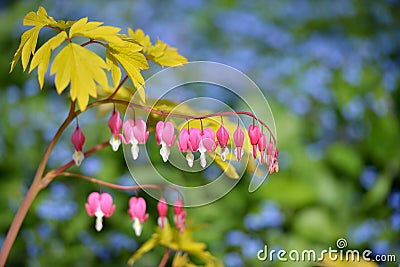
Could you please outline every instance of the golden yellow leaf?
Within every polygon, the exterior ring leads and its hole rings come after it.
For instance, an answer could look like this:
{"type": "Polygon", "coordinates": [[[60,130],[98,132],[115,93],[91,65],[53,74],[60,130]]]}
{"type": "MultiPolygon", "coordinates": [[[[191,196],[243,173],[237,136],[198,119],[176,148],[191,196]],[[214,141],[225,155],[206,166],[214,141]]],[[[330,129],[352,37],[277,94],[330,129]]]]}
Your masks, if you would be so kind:
{"type": "Polygon", "coordinates": [[[40,6],[37,12],[30,12],[24,17],[23,21],[23,25],[28,26],[40,26],[42,27],[46,25],[50,25],[58,23],[54,20],[54,18],[49,16],[44,8],[40,6]]]}
{"type": "Polygon", "coordinates": [[[142,244],[140,248],[136,250],[134,254],[129,258],[128,263],[128,264],[132,266],[141,256],[155,247],[159,242],[158,236],[155,232],[149,240],[148,240],[143,244],[142,244]]]}
{"type": "Polygon", "coordinates": [[[142,45],[143,49],[143,53],[146,53],[148,49],[152,45],[149,36],[144,34],[144,32],[140,29],[136,29],[138,30],[134,31],[130,28],[128,28],[128,35],[136,40],[138,43],[142,45]]]}
{"type": "MultiPolygon", "coordinates": [[[[118,62],[116,58],[111,54],[109,49],[107,49],[106,52],[106,59],[107,69],[110,70],[111,70],[111,75],[114,87],[115,87],[117,87],[120,82],[122,76],[120,67],[118,66],[118,62]]],[[[113,90],[114,92],[115,88],[113,90]]]]}
{"type": "Polygon", "coordinates": [[[177,49],[169,46],[169,45],[159,40],[156,41],[155,45],[152,45],[151,41],[149,36],[144,33],[140,28],[135,31],[128,27],[128,35],[133,38],[143,46],[143,51],[146,55],[147,58],[162,66],[162,67],[167,66],[178,66],[182,65],[187,62],[187,59],[178,53],[177,49]]]}
{"type": "Polygon", "coordinates": [[[22,56],[22,62],[23,70],[25,71],[32,53],[32,56],[35,52],[38,36],[40,31],[43,27],[48,26],[57,27],[63,30],[69,27],[75,22],[73,21],[55,21],[53,17],[48,16],[47,12],[43,7],[39,7],[38,12],[30,12],[24,17],[23,24],[26,26],[34,26],[34,27],[24,32],[21,37],[21,41],[19,46],[12,59],[10,71],[11,73],[18,61],[22,56]]]}
{"type": "Polygon", "coordinates": [[[152,60],[163,67],[166,66],[180,66],[187,62],[187,59],[178,53],[177,49],[170,46],[160,40],[157,40],[155,45],[148,49],[148,58],[152,60]]]}
{"type": "Polygon", "coordinates": [[[101,26],[104,22],[87,22],[89,18],[85,17],[75,22],[71,27],[69,34],[71,39],[78,36],[86,37],[90,39],[106,41],[107,42],[112,42],[117,43],[122,42],[121,38],[120,38],[118,33],[121,29],[116,27],[110,26],[101,26]]]}
{"type": "Polygon", "coordinates": [[[42,27],[38,26],[37,26],[24,32],[21,37],[21,41],[19,46],[12,59],[11,64],[10,73],[13,70],[16,64],[21,57],[22,55],[22,64],[24,72],[28,64],[31,54],[34,54],[36,47],[38,36],[39,33],[42,27]]]}
{"type": "MultiPolygon", "coordinates": [[[[110,43],[107,47],[108,67],[112,69],[118,67],[117,62],[122,66],[129,77],[132,81],[135,87],[139,94],[141,100],[145,103],[144,79],[141,74],[139,70],[147,69],[148,65],[147,61],[143,54],[140,52],[142,48],[141,46],[131,42],[127,41],[123,41],[122,43],[110,43]]],[[[117,79],[119,75],[116,70],[114,75],[117,79]]],[[[120,81],[113,80],[115,85],[120,81]]]]}
{"type": "Polygon", "coordinates": [[[41,90],[43,88],[44,80],[45,73],[48,67],[52,50],[56,49],[65,39],[68,36],[64,30],[57,35],[53,37],[40,47],[34,55],[31,62],[29,72],[30,72],[37,67],[38,67],[38,79],[40,86],[41,90]]]}
{"type": "Polygon", "coordinates": [[[55,58],[51,67],[50,72],[52,74],[56,74],[55,81],[55,85],[58,93],[60,94],[67,86],[70,82],[70,93],[72,101],[77,99],[81,111],[85,110],[89,100],[89,96],[96,97],[97,95],[96,86],[96,82],[105,87],[107,87],[108,83],[106,75],[104,71],[107,67],[103,59],[93,52],[74,43],[70,43],[61,50],[55,58]]]}
{"type": "Polygon", "coordinates": [[[188,253],[185,253],[177,252],[174,257],[172,264],[172,267],[183,267],[188,266],[186,265],[190,263],[189,258],[187,254],[188,253]]]}

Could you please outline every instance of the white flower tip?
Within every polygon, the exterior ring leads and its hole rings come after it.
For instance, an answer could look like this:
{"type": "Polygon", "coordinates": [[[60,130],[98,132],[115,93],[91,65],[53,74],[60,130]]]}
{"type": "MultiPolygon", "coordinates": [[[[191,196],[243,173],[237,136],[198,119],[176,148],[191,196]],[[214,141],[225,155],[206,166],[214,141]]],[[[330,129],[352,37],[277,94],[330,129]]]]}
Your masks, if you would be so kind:
{"type": "Polygon", "coordinates": [[[84,158],[84,153],[81,151],[75,151],[72,157],[72,158],[74,161],[76,165],[76,166],[80,166],[84,158]]]}
{"type": "Polygon", "coordinates": [[[188,151],[186,157],[186,161],[187,159],[188,165],[189,167],[193,167],[194,157],[192,153],[193,152],[188,151]]]}
{"type": "Polygon", "coordinates": [[[166,227],[164,226],[168,224],[168,220],[165,216],[164,218],[158,217],[158,218],[157,222],[160,228],[166,227]]]}
{"type": "Polygon", "coordinates": [[[207,164],[206,160],[206,156],[205,153],[201,153],[200,158],[200,164],[204,169],[206,165],[207,164]]]}
{"type": "Polygon", "coordinates": [[[138,218],[134,218],[134,221],[132,225],[134,231],[136,235],[136,236],[140,236],[142,231],[143,226],[140,222],[138,218]]]}
{"type": "Polygon", "coordinates": [[[109,142],[112,147],[113,151],[117,151],[121,143],[121,141],[118,136],[114,135],[113,135],[110,140],[109,142]]]}
{"type": "Polygon", "coordinates": [[[136,160],[138,158],[139,148],[137,145],[138,144],[132,144],[131,151],[133,159],[136,160]]]}
{"type": "Polygon", "coordinates": [[[103,222],[102,224],[103,220],[103,217],[102,216],[100,217],[96,217],[95,229],[99,232],[101,231],[103,227],[103,222]]]}
{"type": "Polygon", "coordinates": [[[164,142],[162,142],[162,146],[160,150],[160,154],[162,157],[164,162],[167,162],[170,154],[170,151],[169,146],[168,148],[164,142]]]}

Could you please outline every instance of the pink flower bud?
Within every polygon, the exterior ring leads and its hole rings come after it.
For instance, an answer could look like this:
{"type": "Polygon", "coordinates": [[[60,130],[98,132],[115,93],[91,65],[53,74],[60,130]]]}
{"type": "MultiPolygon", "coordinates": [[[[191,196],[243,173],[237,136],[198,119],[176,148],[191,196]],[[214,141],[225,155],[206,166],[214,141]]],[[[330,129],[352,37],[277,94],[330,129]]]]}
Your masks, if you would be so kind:
{"type": "Polygon", "coordinates": [[[113,151],[117,151],[121,143],[120,134],[121,136],[122,121],[120,117],[120,115],[118,111],[114,110],[108,122],[108,125],[112,133],[112,136],[109,142],[112,147],[113,151]]]}
{"type": "Polygon", "coordinates": [[[71,141],[74,146],[75,150],[78,151],[82,151],[85,140],[85,137],[79,126],[77,126],[74,132],[71,137],[71,141]]]}
{"type": "Polygon", "coordinates": [[[238,124],[237,128],[234,133],[234,141],[236,146],[235,153],[235,154],[238,160],[240,160],[243,154],[243,150],[242,150],[244,139],[244,132],[242,131],[240,126],[238,124]]]}
{"type": "Polygon", "coordinates": [[[260,160],[262,164],[265,162],[264,156],[266,147],[266,138],[265,134],[261,134],[260,138],[258,142],[258,148],[260,152],[260,154],[261,160],[260,160]]]}
{"type": "Polygon", "coordinates": [[[257,156],[257,144],[259,140],[260,136],[260,130],[259,126],[255,125],[250,125],[248,130],[248,134],[250,139],[250,142],[253,147],[253,157],[256,158],[257,156]]]}
{"type": "Polygon", "coordinates": [[[158,212],[159,214],[158,223],[161,228],[163,228],[167,222],[167,215],[168,207],[167,203],[166,203],[164,198],[161,198],[158,203],[157,206],[158,212]]]}
{"type": "Polygon", "coordinates": [[[122,121],[120,117],[120,113],[118,111],[114,110],[111,116],[108,121],[108,125],[113,135],[119,135],[122,127],[122,121]]]}
{"type": "Polygon", "coordinates": [[[73,154],[72,158],[77,166],[80,166],[84,158],[84,154],[82,151],[85,140],[85,137],[79,126],[77,126],[74,132],[71,137],[71,141],[73,145],[75,150],[73,154]]]}
{"type": "Polygon", "coordinates": [[[177,199],[174,204],[174,211],[175,215],[174,216],[174,220],[175,224],[180,231],[181,235],[184,232],[185,228],[186,220],[186,216],[187,214],[185,210],[183,210],[183,202],[181,199],[177,199]]]}
{"type": "Polygon", "coordinates": [[[227,156],[229,152],[229,150],[226,146],[229,139],[229,134],[225,127],[222,125],[221,125],[216,134],[219,145],[220,143],[220,148],[218,151],[219,155],[220,155],[222,160],[225,161],[227,156]]]}
{"type": "Polygon", "coordinates": [[[220,143],[221,148],[226,148],[228,140],[229,140],[229,134],[225,127],[222,124],[219,129],[218,129],[216,134],[218,141],[219,145],[220,143]]]}

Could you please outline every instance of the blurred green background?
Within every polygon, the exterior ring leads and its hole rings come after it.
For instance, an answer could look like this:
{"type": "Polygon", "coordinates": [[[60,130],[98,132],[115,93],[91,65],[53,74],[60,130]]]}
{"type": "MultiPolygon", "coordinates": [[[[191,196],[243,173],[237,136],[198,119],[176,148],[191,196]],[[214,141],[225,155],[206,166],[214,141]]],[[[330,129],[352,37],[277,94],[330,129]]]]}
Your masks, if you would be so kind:
{"type": "MultiPolygon", "coordinates": [[[[270,249],[325,249],[335,247],[337,238],[346,238],[350,249],[370,249],[375,254],[397,254],[397,265],[400,260],[400,95],[399,91],[400,39],[400,2],[395,0],[370,1],[352,0],[248,1],[244,0],[194,1],[179,0],[169,1],[144,0],[130,1],[77,0],[57,1],[0,1],[0,47],[2,55],[0,63],[1,116],[0,131],[0,245],[32,178],[46,146],[68,111],[68,100],[64,95],[58,96],[52,88],[52,79],[48,76],[44,91],[40,91],[35,75],[24,74],[19,63],[13,74],[8,74],[10,63],[23,31],[22,17],[42,4],[55,19],[77,19],[84,16],[118,27],[142,28],[154,41],[157,37],[176,48],[190,60],[207,60],[225,63],[242,71],[257,83],[269,101],[275,118],[278,137],[280,172],[269,177],[268,181],[254,193],[247,193],[249,178],[245,176],[227,196],[208,206],[189,209],[187,214],[197,223],[206,223],[207,227],[196,233],[197,240],[207,243],[209,250],[228,266],[310,266],[310,263],[271,262],[262,263],[256,259],[256,253],[267,244],[270,249]]],[[[99,189],[95,185],[76,179],[59,178],[38,196],[25,221],[10,254],[8,266],[125,266],[130,255],[151,235],[157,216],[154,199],[147,198],[150,217],[140,238],[135,238],[126,211],[129,192],[111,191],[118,208],[112,218],[106,219],[104,231],[96,233],[93,226],[95,220],[87,216],[84,206],[88,193],[99,189]]],[[[123,184],[132,184],[122,153],[113,153],[106,149],[86,159],[77,171],[108,181],[123,184]]],[[[110,137],[106,116],[99,119],[93,109],[79,119],[87,139],[86,149],[110,137]]],[[[56,167],[70,160],[74,149],[68,140],[74,128],[70,126],[53,152],[49,167],[56,167]]],[[[144,257],[136,266],[156,266],[162,257],[163,249],[156,249],[144,257]]],[[[154,66],[143,74],[147,77],[161,69],[154,66]]],[[[223,99],[224,95],[214,96],[211,90],[204,95],[223,99]]],[[[207,181],[207,171],[197,177],[207,181]]],[[[393,263],[382,263],[381,266],[397,266],[393,263]]],[[[225,99],[234,107],[235,99],[225,99]]],[[[149,146],[157,156],[157,147],[149,146]]]]}

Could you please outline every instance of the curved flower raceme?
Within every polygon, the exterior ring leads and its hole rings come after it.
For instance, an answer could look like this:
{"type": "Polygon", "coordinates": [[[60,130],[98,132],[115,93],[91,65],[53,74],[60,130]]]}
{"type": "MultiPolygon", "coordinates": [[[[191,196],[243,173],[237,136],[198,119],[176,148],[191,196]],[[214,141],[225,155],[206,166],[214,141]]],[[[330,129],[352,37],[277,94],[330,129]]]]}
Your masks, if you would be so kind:
{"type": "Polygon", "coordinates": [[[101,231],[103,227],[103,217],[109,217],[113,214],[115,209],[115,205],[113,205],[113,200],[111,195],[107,193],[103,193],[93,192],[88,196],[88,201],[85,205],[86,210],[89,216],[96,216],[96,219],[95,228],[97,231],[101,231]]]}
{"type": "Polygon", "coordinates": [[[71,141],[73,145],[75,150],[73,154],[72,158],[77,166],[80,166],[84,158],[84,153],[82,152],[84,143],[85,141],[85,137],[79,126],[77,126],[74,132],[71,137],[71,141]]]}
{"type": "Polygon", "coordinates": [[[113,151],[117,151],[121,143],[121,139],[120,137],[121,135],[122,121],[120,117],[120,113],[118,111],[114,110],[111,117],[110,117],[108,121],[108,125],[112,133],[112,136],[109,142],[112,147],[113,151]]]}
{"type": "Polygon", "coordinates": [[[158,221],[158,225],[161,227],[159,228],[164,228],[164,226],[168,223],[167,214],[168,210],[168,206],[164,198],[161,198],[158,203],[157,205],[157,209],[159,214],[158,221]]]}
{"type": "Polygon", "coordinates": [[[179,136],[178,149],[179,147],[180,152],[184,153],[184,152],[188,153],[186,155],[186,159],[188,163],[189,167],[193,167],[194,157],[191,144],[190,141],[190,136],[189,131],[185,128],[183,128],[180,133],[179,136]]]}
{"type": "Polygon", "coordinates": [[[234,153],[238,160],[240,161],[244,153],[243,148],[244,137],[244,133],[241,129],[241,128],[238,123],[238,125],[237,128],[234,133],[234,140],[236,147],[234,151],[234,153]]]}
{"type": "Polygon", "coordinates": [[[259,126],[255,125],[250,125],[248,130],[248,134],[249,136],[250,142],[253,148],[253,154],[254,160],[257,156],[257,146],[260,136],[260,130],[259,126]]]}
{"type": "Polygon", "coordinates": [[[134,121],[129,119],[125,121],[123,126],[125,138],[124,143],[126,144],[130,143],[132,145],[131,150],[132,156],[135,161],[138,158],[139,148],[138,144],[145,144],[148,138],[149,134],[146,124],[143,120],[138,120],[134,121]]]}
{"type": "Polygon", "coordinates": [[[186,212],[183,208],[183,201],[180,199],[179,199],[175,201],[174,206],[174,221],[176,226],[179,230],[181,234],[184,232],[186,223],[186,212]]]}
{"type": "Polygon", "coordinates": [[[168,161],[168,160],[170,153],[170,148],[174,143],[176,139],[174,132],[174,127],[172,123],[170,122],[165,122],[159,121],[156,125],[156,136],[157,144],[162,146],[160,150],[160,154],[162,157],[164,162],[168,161]]]}
{"type": "Polygon", "coordinates": [[[229,134],[226,128],[222,124],[216,133],[217,139],[220,146],[218,152],[221,157],[222,160],[225,161],[227,156],[229,152],[229,150],[227,147],[227,143],[229,139],[229,134]]]}
{"type": "Polygon", "coordinates": [[[138,197],[131,197],[129,201],[129,208],[128,213],[130,216],[131,220],[133,220],[133,227],[134,231],[137,236],[140,236],[142,231],[143,225],[143,223],[147,220],[149,215],[147,214],[146,213],[146,204],[145,200],[141,197],[137,198],[138,197]]]}

